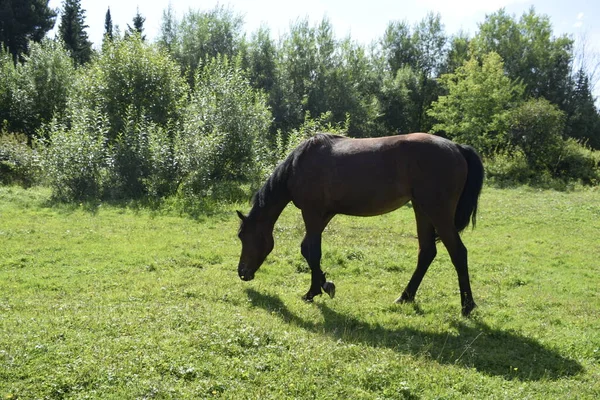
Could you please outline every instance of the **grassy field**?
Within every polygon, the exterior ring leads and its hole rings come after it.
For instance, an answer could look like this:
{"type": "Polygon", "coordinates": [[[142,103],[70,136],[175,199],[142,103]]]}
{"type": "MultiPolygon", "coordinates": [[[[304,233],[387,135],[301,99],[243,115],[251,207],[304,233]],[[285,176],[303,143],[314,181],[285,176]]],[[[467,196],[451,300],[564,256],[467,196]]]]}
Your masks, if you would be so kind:
{"type": "Polygon", "coordinates": [[[230,399],[340,399],[567,398],[590,399],[600,398],[600,193],[598,189],[567,193],[527,189],[483,189],[478,228],[462,235],[469,251],[472,286],[478,307],[470,319],[461,318],[457,279],[446,252],[441,248],[412,306],[392,304],[409,279],[416,262],[417,245],[413,213],[409,206],[385,216],[370,218],[336,217],[325,232],[323,267],[337,287],[336,299],[321,296],[311,305],[300,301],[311,280],[299,251],[303,228],[299,211],[289,206],[275,228],[276,248],[251,283],[240,282],[236,269],[240,250],[234,204],[218,207],[210,215],[192,218],[164,208],[160,211],[103,205],[96,207],[50,205],[48,191],[0,187],[0,399],[66,398],[143,399],[225,398],[230,399]]]}

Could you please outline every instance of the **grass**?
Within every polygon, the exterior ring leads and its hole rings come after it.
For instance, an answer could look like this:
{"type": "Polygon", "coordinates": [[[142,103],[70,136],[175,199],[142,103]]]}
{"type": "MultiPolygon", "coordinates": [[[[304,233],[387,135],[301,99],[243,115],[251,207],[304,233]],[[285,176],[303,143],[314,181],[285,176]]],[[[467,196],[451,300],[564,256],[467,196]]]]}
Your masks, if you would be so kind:
{"type": "Polygon", "coordinates": [[[412,306],[392,304],[409,279],[416,262],[415,222],[410,207],[380,217],[366,218],[336,217],[325,232],[323,266],[337,286],[336,299],[321,297],[305,305],[299,297],[308,289],[310,278],[298,248],[304,230],[299,212],[290,205],[275,228],[276,248],[251,283],[240,282],[236,269],[240,249],[234,205],[219,206],[208,216],[189,218],[166,208],[155,210],[100,205],[96,207],[50,205],[48,190],[0,187],[0,399],[148,399],[225,398],[229,399],[308,398],[380,399],[527,398],[599,398],[600,394],[600,194],[597,188],[569,193],[528,189],[484,189],[478,227],[462,235],[469,251],[473,292],[479,307],[470,319],[461,318],[456,274],[445,251],[441,248],[412,306]]]}

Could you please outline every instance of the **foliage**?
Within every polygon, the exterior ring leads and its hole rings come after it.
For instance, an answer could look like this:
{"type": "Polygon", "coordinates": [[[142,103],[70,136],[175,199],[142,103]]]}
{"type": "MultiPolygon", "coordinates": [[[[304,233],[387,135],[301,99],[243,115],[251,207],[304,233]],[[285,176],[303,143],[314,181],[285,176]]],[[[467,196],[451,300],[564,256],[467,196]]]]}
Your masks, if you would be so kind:
{"type": "Polygon", "coordinates": [[[49,0],[3,0],[0,4],[0,19],[1,23],[0,34],[0,48],[8,50],[12,56],[14,61],[17,61],[21,55],[28,53],[30,42],[38,42],[42,40],[47,32],[53,28],[57,14],[55,10],[48,7],[49,0]]]}
{"type": "Polygon", "coordinates": [[[110,12],[110,8],[109,6],[105,15],[104,32],[104,36],[103,41],[107,41],[105,40],[112,41],[113,39],[114,31],[111,13],[110,12]]]}
{"type": "Polygon", "coordinates": [[[562,146],[558,160],[553,170],[554,175],[566,181],[571,180],[576,180],[586,185],[593,185],[598,186],[600,183],[600,151],[594,151],[581,144],[574,139],[568,138],[562,146]]]}
{"type": "Polygon", "coordinates": [[[434,102],[427,113],[438,122],[432,128],[433,132],[442,133],[455,141],[472,145],[484,155],[490,155],[498,148],[506,147],[508,140],[508,132],[510,111],[521,99],[524,87],[513,82],[504,74],[502,61],[499,55],[493,52],[484,56],[481,66],[477,59],[472,58],[453,73],[444,75],[440,79],[442,84],[448,93],[434,102]]]}
{"type": "Polygon", "coordinates": [[[184,190],[191,195],[208,194],[216,183],[229,181],[248,182],[256,179],[258,162],[264,151],[270,119],[264,96],[253,89],[237,62],[224,56],[210,61],[198,71],[195,80],[197,84],[185,113],[184,127],[176,142],[176,159],[183,177],[184,190]]]}
{"type": "Polygon", "coordinates": [[[548,101],[544,99],[530,99],[512,110],[508,118],[509,130],[509,139],[511,144],[521,149],[526,157],[528,166],[535,171],[552,170],[558,161],[560,153],[564,143],[561,135],[564,129],[564,113],[548,101]]]}
{"type": "Polygon", "coordinates": [[[418,131],[419,127],[418,114],[419,78],[409,65],[397,70],[395,76],[390,72],[385,74],[379,97],[379,103],[380,111],[378,120],[384,125],[383,134],[399,133],[403,134],[418,131]]]}
{"type": "Polygon", "coordinates": [[[81,65],[90,61],[92,54],[92,44],[88,37],[86,30],[89,26],[85,24],[85,11],[81,6],[81,0],[64,0],[62,8],[60,24],[58,30],[59,36],[65,47],[69,52],[76,64],[81,65]]]}
{"type": "Polygon", "coordinates": [[[145,41],[146,37],[143,33],[144,29],[144,23],[146,18],[141,15],[139,11],[139,6],[136,11],[136,14],[133,19],[132,24],[133,22],[133,27],[128,24],[128,27],[124,37],[131,35],[139,35],[142,41],[145,41]]]}
{"type": "Polygon", "coordinates": [[[44,40],[40,43],[32,43],[29,56],[25,56],[25,62],[20,69],[22,81],[26,82],[24,90],[28,99],[30,110],[23,110],[23,114],[31,118],[24,123],[26,133],[31,137],[36,136],[39,128],[53,119],[62,120],[65,116],[69,100],[73,91],[75,71],[73,64],[70,59],[61,42],[49,40],[44,40]]]}
{"type": "Polygon", "coordinates": [[[19,184],[25,187],[29,187],[38,182],[40,171],[40,161],[36,150],[27,145],[27,139],[26,135],[10,134],[3,131],[0,134],[0,185],[8,185],[19,184]]]}
{"type": "Polygon", "coordinates": [[[335,299],[320,297],[308,305],[300,299],[310,283],[310,274],[296,271],[306,264],[298,249],[305,229],[299,211],[290,204],[275,226],[275,248],[252,282],[241,282],[234,271],[241,249],[235,235],[240,224],[234,209],[247,210],[248,204],[223,205],[194,219],[179,215],[179,210],[134,208],[101,204],[50,205],[48,190],[0,187],[0,308],[2,315],[0,322],[0,398],[179,399],[333,399],[457,399],[504,398],[551,399],[568,397],[586,399],[598,398],[600,365],[599,276],[594,268],[600,255],[597,243],[600,192],[594,188],[567,193],[526,188],[483,190],[477,229],[463,233],[469,256],[473,288],[479,307],[469,319],[461,318],[455,271],[442,245],[422,284],[415,304],[392,304],[415,269],[418,248],[413,210],[407,207],[380,217],[363,218],[335,216],[324,234],[323,265],[339,290],[335,299]]]}
{"type": "Polygon", "coordinates": [[[163,23],[161,29],[161,42],[168,44],[167,48],[178,62],[185,73],[189,83],[193,85],[193,81],[197,69],[205,60],[209,60],[220,55],[231,58],[237,56],[243,37],[243,18],[232,10],[221,5],[217,5],[213,10],[203,12],[191,9],[186,12],[181,21],[177,21],[172,14],[166,13],[163,17],[163,23]]]}
{"type": "Polygon", "coordinates": [[[46,180],[52,189],[53,198],[60,201],[71,202],[100,199],[108,176],[110,165],[110,160],[108,156],[106,139],[108,131],[108,121],[100,114],[96,112],[80,112],[73,116],[70,127],[53,122],[47,126],[49,142],[43,149],[42,165],[46,180]]]}
{"type": "Polygon", "coordinates": [[[158,125],[148,121],[142,116],[137,116],[130,110],[126,124],[115,140],[111,150],[112,166],[112,181],[109,185],[111,198],[138,199],[148,198],[153,199],[158,199],[174,193],[177,187],[177,170],[174,158],[172,139],[174,135],[158,125]]]}
{"type": "Polygon", "coordinates": [[[526,96],[543,97],[563,109],[569,95],[570,67],[573,58],[572,53],[573,40],[565,36],[556,38],[552,36],[552,26],[548,17],[544,15],[537,15],[532,7],[528,12],[524,13],[518,21],[503,9],[486,16],[486,20],[480,25],[478,34],[473,38],[472,44],[475,54],[482,56],[492,51],[498,53],[504,61],[504,67],[510,79],[515,80],[520,79],[524,85],[526,96]]]}
{"type": "Polygon", "coordinates": [[[109,139],[113,142],[127,124],[127,118],[133,114],[139,119],[143,115],[151,122],[162,128],[166,128],[172,123],[178,123],[181,119],[185,104],[188,87],[180,75],[179,67],[164,51],[155,46],[144,43],[139,36],[135,35],[123,40],[117,40],[106,46],[102,54],[81,77],[82,81],[78,84],[80,92],[74,103],[74,108],[91,108],[107,116],[110,124],[109,139]]]}
{"type": "Polygon", "coordinates": [[[50,121],[54,118],[60,119],[64,116],[68,101],[71,95],[73,84],[74,68],[68,56],[60,42],[45,39],[40,43],[30,43],[30,54],[23,57],[26,62],[15,66],[6,52],[0,55],[0,69],[3,74],[3,78],[0,82],[0,120],[5,121],[10,132],[18,132],[25,133],[29,138],[30,143],[36,136],[36,132],[42,124],[50,121]]]}
{"type": "Polygon", "coordinates": [[[574,89],[571,97],[569,101],[565,134],[569,137],[574,138],[580,141],[586,141],[588,145],[595,149],[600,150],[600,114],[595,104],[595,100],[592,93],[589,76],[583,69],[579,69],[574,77],[574,89]]]}

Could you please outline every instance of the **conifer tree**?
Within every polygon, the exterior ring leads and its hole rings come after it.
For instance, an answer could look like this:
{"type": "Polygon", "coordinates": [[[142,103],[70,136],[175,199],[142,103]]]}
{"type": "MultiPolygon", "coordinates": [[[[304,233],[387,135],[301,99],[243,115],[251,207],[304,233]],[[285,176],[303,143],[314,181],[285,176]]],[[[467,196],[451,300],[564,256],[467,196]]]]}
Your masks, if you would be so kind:
{"type": "Polygon", "coordinates": [[[0,46],[7,48],[15,60],[22,54],[27,54],[29,41],[40,42],[44,37],[46,33],[54,27],[56,16],[56,11],[48,7],[49,0],[0,0],[0,46]]]}
{"type": "Polygon", "coordinates": [[[70,52],[72,58],[76,63],[81,65],[87,62],[91,59],[92,51],[92,45],[85,30],[88,26],[85,23],[85,11],[81,7],[80,0],[64,0],[59,30],[59,36],[63,41],[67,50],[70,52]]]}

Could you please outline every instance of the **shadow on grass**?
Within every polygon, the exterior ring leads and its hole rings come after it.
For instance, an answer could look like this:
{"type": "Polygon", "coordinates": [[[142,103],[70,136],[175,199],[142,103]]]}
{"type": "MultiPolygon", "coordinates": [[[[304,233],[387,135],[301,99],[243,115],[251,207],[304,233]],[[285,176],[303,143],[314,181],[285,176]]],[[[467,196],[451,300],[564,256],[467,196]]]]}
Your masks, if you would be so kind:
{"type": "Polygon", "coordinates": [[[514,333],[492,328],[482,322],[470,320],[457,324],[458,335],[422,331],[412,328],[390,328],[377,324],[369,324],[353,316],[337,312],[323,303],[316,304],[323,314],[324,322],[318,323],[303,319],[289,310],[279,297],[262,293],[252,289],[247,289],[247,294],[253,306],[262,308],[279,316],[283,321],[313,332],[323,334],[351,343],[360,343],[375,347],[390,348],[400,353],[418,356],[425,356],[442,364],[473,368],[482,373],[493,376],[499,376],[509,380],[535,381],[545,379],[554,380],[583,373],[583,367],[576,361],[565,357],[555,350],[545,347],[535,340],[514,333]]]}

